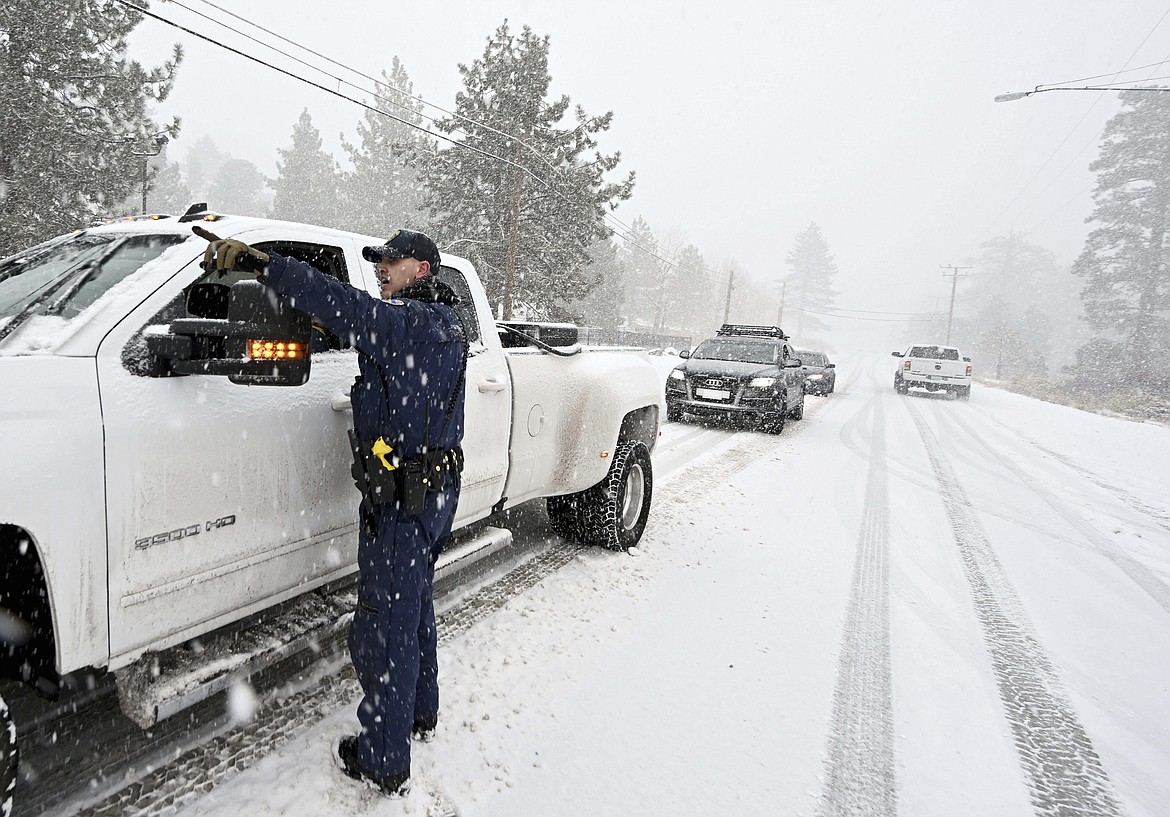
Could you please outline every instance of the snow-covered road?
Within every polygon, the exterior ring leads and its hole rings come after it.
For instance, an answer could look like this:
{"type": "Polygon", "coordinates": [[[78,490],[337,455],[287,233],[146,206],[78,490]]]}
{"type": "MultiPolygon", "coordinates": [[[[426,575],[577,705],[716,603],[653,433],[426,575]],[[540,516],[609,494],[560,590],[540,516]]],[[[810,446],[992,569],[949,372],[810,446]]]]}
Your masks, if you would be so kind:
{"type": "Polygon", "coordinates": [[[331,745],[356,725],[350,699],[203,796],[186,798],[173,811],[187,815],[425,814],[437,790],[464,815],[904,815],[1165,815],[1170,806],[1170,429],[1092,415],[977,386],[969,404],[924,394],[894,395],[886,361],[866,360],[842,364],[837,394],[808,400],[806,416],[778,437],[671,423],[655,454],[655,511],[639,552],[628,556],[587,549],[556,557],[565,564],[444,641],[440,654],[444,702],[437,738],[415,751],[415,789],[405,801],[388,801],[353,785],[332,767],[331,745]]]}

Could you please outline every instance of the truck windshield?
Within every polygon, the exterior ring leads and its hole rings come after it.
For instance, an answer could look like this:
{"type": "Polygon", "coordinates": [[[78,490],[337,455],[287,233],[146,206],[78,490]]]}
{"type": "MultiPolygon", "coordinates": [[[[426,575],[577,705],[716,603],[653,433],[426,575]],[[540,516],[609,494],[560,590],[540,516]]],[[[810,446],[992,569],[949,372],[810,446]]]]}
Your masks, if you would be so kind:
{"type": "Polygon", "coordinates": [[[773,343],[736,339],[721,339],[710,339],[700,344],[692,355],[692,359],[706,359],[736,361],[763,364],[775,364],[778,347],[773,343]]]}
{"type": "Polygon", "coordinates": [[[54,314],[66,318],[74,317],[112,287],[172,246],[186,241],[186,236],[160,234],[136,235],[121,233],[88,234],[83,232],[63,240],[56,240],[30,248],[0,261],[0,322],[19,315],[48,293],[53,294],[35,307],[31,314],[54,314]],[[72,274],[78,276],[75,282],[66,281],[72,274]]]}

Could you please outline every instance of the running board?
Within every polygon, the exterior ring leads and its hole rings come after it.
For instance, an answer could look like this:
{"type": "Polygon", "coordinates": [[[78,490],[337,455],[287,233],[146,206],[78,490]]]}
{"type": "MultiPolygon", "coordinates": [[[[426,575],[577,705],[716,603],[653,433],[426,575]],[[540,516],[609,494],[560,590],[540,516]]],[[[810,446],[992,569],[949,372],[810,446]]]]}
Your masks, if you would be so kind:
{"type": "MultiPolygon", "coordinates": [[[[310,592],[289,602],[280,612],[252,626],[213,633],[161,652],[144,654],[141,659],[115,672],[122,711],[144,730],[211,697],[292,656],[305,653],[315,657],[334,648],[344,648],[347,629],[356,603],[356,589],[351,585],[339,590],[310,592]]],[[[490,526],[453,538],[436,563],[435,579],[456,573],[512,543],[512,532],[490,526]]]]}
{"type": "Polygon", "coordinates": [[[465,537],[455,537],[436,561],[435,580],[442,578],[457,572],[511,544],[513,539],[511,531],[491,526],[486,526],[465,537]]]}

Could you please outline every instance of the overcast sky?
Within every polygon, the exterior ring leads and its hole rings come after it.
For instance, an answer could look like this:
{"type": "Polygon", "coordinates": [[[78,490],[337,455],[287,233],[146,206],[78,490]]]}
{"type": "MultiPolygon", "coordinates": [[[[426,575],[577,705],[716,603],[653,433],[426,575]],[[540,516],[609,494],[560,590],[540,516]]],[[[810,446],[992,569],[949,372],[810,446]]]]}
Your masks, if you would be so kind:
{"type": "MultiPolygon", "coordinates": [[[[592,114],[614,110],[615,120],[600,148],[623,153],[623,169],[637,171],[636,195],[616,213],[627,224],[640,214],[657,230],[682,227],[712,265],[733,257],[757,280],[776,280],[796,234],[814,220],[821,226],[838,264],[839,308],[906,310],[906,292],[922,293],[912,307],[934,306],[926,297],[948,293],[939,264],[963,264],[977,253],[981,241],[1015,228],[1071,264],[1084,242],[1099,131],[1118,108],[1116,94],[1052,92],[1005,104],[992,101],[1002,92],[1114,72],[1170,59],[1170,21],[1165,0],[974,0],[964,3],[921,0],[731,0],[710,4],[586,0],[576,3],[452,0],[428,4],[343,0],[308,4],[274,0],[216,0],[218,5],[365,73],[377,76],[398,55],[424,99],[449,109],[460,86],[457,64],[478,58],[490,33],[505,19],[551,37],[552,92],[567,94],[592,114]]],[[[133,36],[132,55],[157,64],[176,40],[188,51],[173,93],[161,113],[181,115],[184,131],[169,153],[176,160],[204,133],[235,157],[249,159],[270,175],[301,110],[307,106],[328,147],[341,161],[340,132],[351,137],[362,110],[148,19],[133,36]]],[[[172,2],[155,2],[153,11],[234,44],[240,39],[172,2]]],[[[244,29],[242,24],[200,0],[179,0],[186,6],[244,29]]],[[[254,53],[308,76],[313,73],[264,49],[254,53]]],[[[1163,66],[1123,75],[1127,80],[1170,75],[1163,66]]]]}

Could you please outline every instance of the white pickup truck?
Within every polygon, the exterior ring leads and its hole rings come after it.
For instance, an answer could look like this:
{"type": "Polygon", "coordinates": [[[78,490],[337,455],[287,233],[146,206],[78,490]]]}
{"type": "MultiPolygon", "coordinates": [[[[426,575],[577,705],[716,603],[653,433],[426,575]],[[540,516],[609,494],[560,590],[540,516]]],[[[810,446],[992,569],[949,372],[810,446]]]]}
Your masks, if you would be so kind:
{"type": "MultiPolygon", "coordinates": [[[[53,694],[64,675],[83,669],[133,674],[145,655],[186,643],[356,572],[358,496],[350,475],[348,390],[357,372],[356,353],[343,339],[315,332],[312,353],[288,388],[247,384],[281,383],[274,359],[259,376],[206,327],[228,322],[238,280],[255,289],[253,275],[207,273],[199,266],[206,242],[192,235],[191,223],[303,261],[377,296],[378,280],[360,250],[383,239],[305,225],[192,210],[180,218],[138,218],[68,234],[0,261],[0,638],[0,678],[21,679],[53,694]],[[239,364],[231,378],[196,372],[217,371],[239,364]]],[[[659,378],[645,353],[527,342],[523,326],[498,327],[471,263],[445,254],[439,275],[465,299],[458,309],[470,335],[466,382],[465,471],[455,525],[459,530],[504,508],[545,496],[554,529],[587,542],[624,550],[639,541],[653,496],[650,452],[658,437],[659,378]]],[[[135,719],[148,723],[171,712],[154,705],[135,719]]],[[[0,756],[0,787],[12,755],[0,756]]],[[[545,337],[566,338],[563,325],[545,337]]]]}
{"type": "Polygon", "coordinates": [[[912,344],[904,352],[894,351],[891,356],[903,358],[894,373],[894,388],[900,394],[906,394],[911,387],[935,391],[949,392],[964,400],[969,400],[972,375],[971,358],[963,355],[958,347],[927,344],[912,344]]]}

